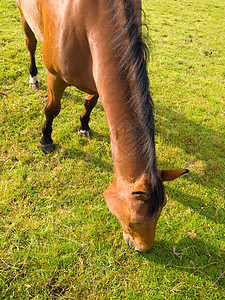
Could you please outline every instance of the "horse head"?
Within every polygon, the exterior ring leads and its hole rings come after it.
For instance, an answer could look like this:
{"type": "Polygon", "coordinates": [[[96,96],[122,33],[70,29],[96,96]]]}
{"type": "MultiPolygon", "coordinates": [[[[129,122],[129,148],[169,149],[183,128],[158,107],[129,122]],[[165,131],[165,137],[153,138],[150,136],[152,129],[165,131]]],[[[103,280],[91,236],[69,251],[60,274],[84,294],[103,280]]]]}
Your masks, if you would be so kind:
{"type": "Polygon", "coordinates": [[[121,178],[117,178],[115,177],[113,182],[105,191],[104,196],[108,207],[112,214],[114,214],[118,219],[123,229],[123,234],[125,242],[133,249],[139,252],[144,252],[149,249],[150,249],[154,242],[156,225],[163,208],[167,202],[167,198],[164,192],[163,185],[163,181],[170,181],[175,179],[184,174],[190,172],[187,170],[158,170],[157,178],[158,184],[157,188],[152,189],[152,181],[149,175],[143,173],[133,184],[128,184],[121,178]]]}

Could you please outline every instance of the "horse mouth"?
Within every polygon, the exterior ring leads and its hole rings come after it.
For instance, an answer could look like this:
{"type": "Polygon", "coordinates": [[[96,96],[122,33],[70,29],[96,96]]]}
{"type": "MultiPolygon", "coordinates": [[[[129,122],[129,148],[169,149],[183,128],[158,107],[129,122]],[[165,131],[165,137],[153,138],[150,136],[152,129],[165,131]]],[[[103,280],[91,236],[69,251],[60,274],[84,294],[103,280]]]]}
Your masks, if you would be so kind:
{"type": "Polygon", "coordinates": [[[140,247],[136,245],[134,240],[129,235],[124,232],[123,233],[123,237],[125,242],[132,250],[142,253],[148,250],[151,247],[145,247],[147,248],[140,247]]]}

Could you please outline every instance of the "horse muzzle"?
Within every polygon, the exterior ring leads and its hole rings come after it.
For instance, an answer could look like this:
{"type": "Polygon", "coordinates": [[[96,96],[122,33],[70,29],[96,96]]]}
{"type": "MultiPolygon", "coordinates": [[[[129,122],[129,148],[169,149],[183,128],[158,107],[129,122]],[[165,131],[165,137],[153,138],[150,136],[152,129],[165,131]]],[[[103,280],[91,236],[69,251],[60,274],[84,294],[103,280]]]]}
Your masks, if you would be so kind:
{"type": "Polygon", "coordinates": [[[123,237],[125,242],[129,247],[135,251],[142,253],[150,249],[153,243],[153,242],[149,245],[144,245],[144,244],[142,245],[136,242],[130,235],[125,233],[124,231],[123,233],[123,237]]]}

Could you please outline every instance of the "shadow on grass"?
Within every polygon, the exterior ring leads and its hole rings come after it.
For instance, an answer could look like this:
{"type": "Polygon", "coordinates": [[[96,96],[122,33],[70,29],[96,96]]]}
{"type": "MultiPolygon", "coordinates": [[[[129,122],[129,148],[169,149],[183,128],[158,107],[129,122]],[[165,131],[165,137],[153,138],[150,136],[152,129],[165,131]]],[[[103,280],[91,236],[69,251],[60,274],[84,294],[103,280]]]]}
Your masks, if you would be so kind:
{"type": "MultiPolygon", "coordinates": [[[[53,152],[61,152],[61,158],[64,159],[73,159],[78,160],[76,159],[82,160],[91,164],[92,165],[96,166],[105,170],[108,172],[113,172],[113,165],[108,163],[105,159],[103,159],[100,151],[85,151],[78,147],[66,147],[62,145],[58,144],[55,144],[53,152]]],[[[86,145],[89,141],[84,138],[82,138],[80,144],[81,145],[86,145]]],[[[47,154],[51,156],[51,153],[47,154]]]]}
{"type": "Polygon", "coordinates": [[[110,137],[109,133],[107,134],[101,133],[94,130],[91,130],[91,140],[94,139],[100,141],[105,141],[110,144],[110,137]]]}
{"type": "Polygon", "coordinates": [[[185,205],[190,207],[210,219],[217,222],[224,223],[224,210],[217,205],[216,201],[213,202],[214,196],[212,193],[221,185],[220,191],[224,192],[223,179],[225,176],[224,172],[225,168],[225,146],[224,144],[225,138],[224,134],[209,127],[198,124],[187,118],[182,114],[172,110],[165,106],[160,106],[158,114],[162,116],[162,120],[158,124],[156,123],[157,135],[159,135],[163,138],[164,142],[183,149],[187,155],[192,155],[197,161],[199,160],[203,162],[202,168],[192,166],[184,166],[190,169],[190,173],[186,178],[187,181],[193,182],[197,185],[201,185],[211,191],[211,195],[207,196],[211,200],[209,204],[210,210],[210,214],[205,210],[201,210],[203,203],[202,199],[194,196],[190,194],[186,194],[182,191],[174,190],[168,185],[167,189],[176,195],[176,199],[185,205]]]}
{"type": "MultiPolygon", "coordinates": [[[[182,114],[161,105],[159,109],[158,114],[162,116],[162,120],[157,125],[157,115],[156,118],[156,127],[158,134],[164,137],[164,141],[171,143],[176,147],[184,149],[187,154],[191,154],[197,158],[205,162],[206,164],[205,175],[208,171],[215,172],[220,178],[220,171],[224,171],[225,161],[225,153],[224,151],[225,147],[224,143],[225,139],[225,135],[218,131],[214,130],[210,127],[200,125],[187,118],[182,114]],[[223,165],[218,164],[218,160],[224,158],[223,165]]],[[[202,177],[202,175],[195,179],[200,180],[202,177]]],[[[201,180],[203,184],[205,180],[201,180]]]]}
{"type": "Polygon", "coordinates": [[[184,192],[174,188],[167,186],[167,188],[168,194],[172,194],[175,195],[177,201],[183,204],[184,206],[189,207],[195,211],[199,212],[197,213],[216,223],[224,224],[225,220],[225,213],[223,209],[217,205],[216,205],[211,201],[205,208],[202,199],[199,197],[194,196],[190,194],[184,193],[184,192]]]}

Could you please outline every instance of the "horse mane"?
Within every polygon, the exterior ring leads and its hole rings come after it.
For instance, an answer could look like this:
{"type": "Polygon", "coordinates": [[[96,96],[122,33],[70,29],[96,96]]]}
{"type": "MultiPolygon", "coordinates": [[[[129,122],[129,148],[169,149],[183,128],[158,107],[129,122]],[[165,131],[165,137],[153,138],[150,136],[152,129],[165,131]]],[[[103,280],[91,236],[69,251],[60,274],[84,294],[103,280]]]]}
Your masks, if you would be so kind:
{"type": "Polygon", "coordinates": [[[147,45],[143,39],[142,34],[142,25],[138,25],[136,16],[138,12],[138,9],[134,7],[134,0],[109,0],[109,9],[112,13],[112,26],[114,26],[114,33],[112,43],[118,63],[118,75],[127,87],[126,99],[132,109],[132,115],[136,139],[132,140],[133,146],[136,150],[138,149],[140,156],[145,158],[146,166],[146,172],[151,175],[152,185],[152,194],[150,200],[152,204],[150,214],[152,215],[157,212],[162,205],[164,200],[164,193],[162,181],[157,176],[155,146],[154,106],[152,99],[149,92],[149,81],[147,71],[147,62],[149,55],[149,51],[147,45]],[[142,140],[143,147],[140,147],[140,140],[142,140]]]}

